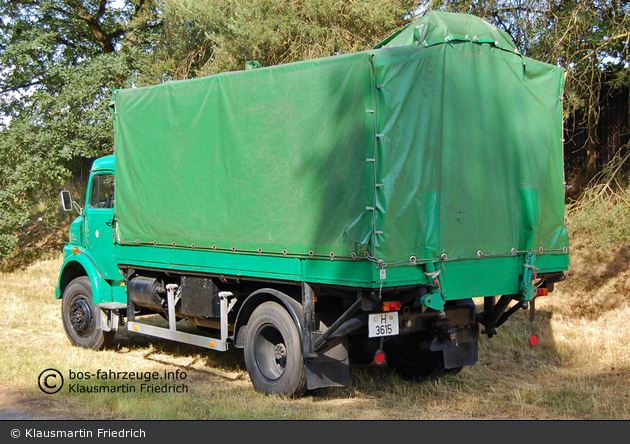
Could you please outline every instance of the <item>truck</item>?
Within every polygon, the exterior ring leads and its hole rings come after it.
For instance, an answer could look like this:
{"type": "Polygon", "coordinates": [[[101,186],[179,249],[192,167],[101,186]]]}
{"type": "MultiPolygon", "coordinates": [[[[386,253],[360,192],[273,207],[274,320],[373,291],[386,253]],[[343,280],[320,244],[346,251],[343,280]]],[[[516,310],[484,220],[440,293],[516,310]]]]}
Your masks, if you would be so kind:
{"type": "Polygon", "coordinates": [[[350,365],[384,364],[403,378],[417,381],[455,373],[477,362],[480,335],[494,336],[511,315],[527,308],[533,320],[536,298],[551,292],[569,268],[569,240],[564,221],[563,125],[562,120],[563,68],[524,57],[506,33],[472,15],[430,11],[369,50],[267,67],[250,62],[245,70],[114,91],[110,105],[114,135],[114,154],[94,160],[87,187],[85,209],[61,190],[62,207],[80,212],[71,224],[55,295],[60,300],[64,328],[72,344],[93,349],[108,347],[119,329],[214,350],[242,349],[246,368],[255,391],[296,398],[319,388],[348,386],[350,365]]]}

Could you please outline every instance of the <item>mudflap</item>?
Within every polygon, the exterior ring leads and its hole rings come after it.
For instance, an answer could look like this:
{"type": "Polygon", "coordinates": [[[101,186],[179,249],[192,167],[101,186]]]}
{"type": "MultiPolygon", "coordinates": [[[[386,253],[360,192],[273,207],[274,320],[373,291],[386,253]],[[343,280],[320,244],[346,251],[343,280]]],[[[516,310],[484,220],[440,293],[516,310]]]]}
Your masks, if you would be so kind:
{"type": "Polygon", "coordinates": [[[470,342],[461,344],[456,347],[443,350],[444,362],[444,367],[448,369],[466,366],[470,366],[475,365],[478,359],[478,342],[470,342]]]}
{"type": "Polygon", "coordinates": [[[349,382],[349,365],[348,342],[346,337],[317,351],[317,357],[306,359],[307,390],[328,387],[347,387],[349,382]]]}
{"type": "Polygon", "coordinates": [[[478,358],[479,326],[476,324],[467,328],[460,329],[457,333],[457,346],[443,349],[444,363],[444,367],[448,369],[466,366],[471,366],[477,364],[478,358]]]}

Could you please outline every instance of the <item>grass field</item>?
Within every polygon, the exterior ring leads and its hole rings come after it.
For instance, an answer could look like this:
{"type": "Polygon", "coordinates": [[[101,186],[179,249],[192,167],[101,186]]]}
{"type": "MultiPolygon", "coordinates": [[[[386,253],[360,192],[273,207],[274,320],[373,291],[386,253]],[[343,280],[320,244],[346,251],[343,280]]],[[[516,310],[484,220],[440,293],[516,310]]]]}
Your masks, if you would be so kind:
{"type": "Polygon", "coordinates": [[[0,274],[0,302],[3,308],[0,325],[0,414],[3,418],[124,419],[324,419],[332,420],[379,419],[409,420],[424,419],[630,419],[630,245],[601,247],[581,237],[571,240],[571,269],[565,282],[556,284],[556,291],[537,301],[538,314],[533,327],[541,339],[537,348],[529,345],[530,324],[527,310],[519,312],[500,328],[499,335],[490,340],[482,334],[478,365],[465,368],[459,375],[420,383],[407,382],[391,374],[386,365],[351,366],[350,387],[330,389],[295,400],[263,395],[254,391],[247,376],[241,350],[235,349],[221,353],[128,333],[124,328],[118,332],[113,346],[103,352],[72,347],[63,330],[59,302],[53,297],[61,256],[38,261],[25,268],[0,274]],[[178,372],[179,379],[160,380],[158,385],[185,386],[188,393],[142,393],[142,380],[70,380],[70,374],[106,372],[178,372]],[[44,394],[38,387],[38,375],[47,368],[59,369],[65,379],[64,389],[53,395],[44,394]],[[71,393],[69,387],[73,382],[75,387],[126,386],[128,393],[71,393]]]}

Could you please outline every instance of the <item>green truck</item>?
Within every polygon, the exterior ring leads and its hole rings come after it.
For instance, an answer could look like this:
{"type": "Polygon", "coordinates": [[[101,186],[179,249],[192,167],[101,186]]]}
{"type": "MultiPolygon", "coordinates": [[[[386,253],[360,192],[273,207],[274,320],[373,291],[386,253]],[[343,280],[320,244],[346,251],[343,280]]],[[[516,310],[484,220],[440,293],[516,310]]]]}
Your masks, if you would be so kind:
{"type": "Polygon", "coordinates": [[[316,388],[348,385],[350,363],[384,363],[404,378],[421,379],[456,372],[477,362],[479,334],[496,335],[496,329],[519,309],[533,309],[535,297],[551,292],[569,266],[568,236],[564,223],[562,96],[565,75],[562,69],[521,55],[506,33],[471,15],[431,12],[396,32],[371,50],[269,67],[249,64],[252,69],[113,92],[111,104],[115,136],[115,154],[93,161],[84,209],[61,191],[63,209],[76,208],[81,214],[72,222],[55,296],[62,299],[63,326],[72,344],[97,349],[110,345],[118,328],[220,351],[233,347],[244,349],[245,364],[256,391],[296,397],[316,388]],[[160,313],[163,323],[146,322],[160,313]]]}

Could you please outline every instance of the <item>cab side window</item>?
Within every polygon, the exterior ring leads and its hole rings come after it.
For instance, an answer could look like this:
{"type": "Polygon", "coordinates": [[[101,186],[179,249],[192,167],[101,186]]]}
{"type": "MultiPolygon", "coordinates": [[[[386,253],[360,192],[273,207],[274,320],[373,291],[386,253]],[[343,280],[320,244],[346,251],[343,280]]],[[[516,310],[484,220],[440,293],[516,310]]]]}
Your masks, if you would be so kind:
{"type": "Polygon", "coordinates": [[[93,208],[110,209],[114,207],[114,197],[115,183],[113,174],[98,174],[93,177],[91,184],[89,200],[89,207],[93,208]]]}

